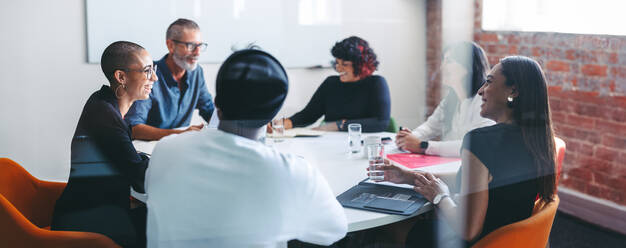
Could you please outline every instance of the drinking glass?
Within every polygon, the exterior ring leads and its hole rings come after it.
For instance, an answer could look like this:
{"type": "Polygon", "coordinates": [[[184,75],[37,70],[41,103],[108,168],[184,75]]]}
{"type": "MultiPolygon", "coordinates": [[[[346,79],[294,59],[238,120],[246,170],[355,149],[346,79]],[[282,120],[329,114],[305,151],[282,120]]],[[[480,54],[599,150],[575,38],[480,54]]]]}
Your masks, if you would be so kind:
{"type": "Polygon", "coordinates": [[[274,140],[275,142],[279,142],[283,141],[284,133],[285,129],[284,128],[284,118],[279,118],[272,121],[272,127],[274,140]]]}
{"type": "MultiPolygon", "coordinates": [[[[363,139],[363,145],[364,149],[367,149],[367,146],[373,144],[380,144],[382,143],[381,138],[380,136],[372,135],[370,136],[368,136],[363,139]]],[[[367,150],[365,150],[365,152],[363,154],[363,158],[367,159],[368,157],[367,150]]]]}
{"type": "Polygon", "coordinates": [[[348,141],[349,151],[351,154],[355,154],[360,152],[361,148],[361,124],[355,123],[348,125],[348,141]]]}
{"type": "Polygon", "coordinates": [[[368,157],[369,169],[369,180],[380,181],[384,179],[384,171],[380,170],[379,167],[384,165],[385,152],[383,143],[377,143],[375,144],[370,144],[366,146],[366,149],[368,157]]]}

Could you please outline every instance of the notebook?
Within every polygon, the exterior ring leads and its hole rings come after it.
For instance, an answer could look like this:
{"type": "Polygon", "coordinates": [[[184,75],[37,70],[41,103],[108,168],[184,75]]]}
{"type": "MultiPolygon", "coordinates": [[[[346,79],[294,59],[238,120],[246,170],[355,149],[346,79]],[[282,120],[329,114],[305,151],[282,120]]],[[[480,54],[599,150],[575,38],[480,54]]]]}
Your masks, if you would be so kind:
{"type": "Polygon", "coordinates": [[[453,158],[434,156],[426,155],[411,153],[399,153],[395,154],[389,154],[385,157],[394,164],[403,166],[409,169],[415,169],[428,166],[438,165],[450,163],[457,162],[461,160],[460,158],[453,158]]]}

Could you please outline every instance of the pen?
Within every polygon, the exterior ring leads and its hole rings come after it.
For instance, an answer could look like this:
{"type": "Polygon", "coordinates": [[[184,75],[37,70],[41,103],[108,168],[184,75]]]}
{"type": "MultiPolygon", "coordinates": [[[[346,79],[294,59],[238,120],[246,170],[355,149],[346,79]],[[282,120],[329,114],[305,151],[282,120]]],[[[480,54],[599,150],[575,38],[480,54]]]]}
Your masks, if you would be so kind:
{"type": "MultiPolygon", "coordinates": [[[[399,151],[404,153],[405,152],[407,151],[401,148],[402,147],[397,147],[397,148],[399,151]]],[[[399,131],[397,132],[401,133],[399,132],[403,130],[403,127],[401,126],[399,126],[399,131]]]]}

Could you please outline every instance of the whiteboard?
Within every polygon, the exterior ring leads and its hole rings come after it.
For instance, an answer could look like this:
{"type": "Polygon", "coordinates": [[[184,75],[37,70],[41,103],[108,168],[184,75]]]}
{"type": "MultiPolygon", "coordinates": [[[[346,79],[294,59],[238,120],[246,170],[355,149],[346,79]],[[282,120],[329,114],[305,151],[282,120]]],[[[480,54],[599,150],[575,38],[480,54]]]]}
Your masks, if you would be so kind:
{"type": "Polygon", "coordinates": [[[295,68],[319,66],[328,66],[332,58],[330,50],[334,43],[342,39],[341,28],[341,1],[331,0],[105,0],[86,0],[87,34],[87,59],[89,63],[99,63],[102,52],[111,42],[125,40],[137,43],[146,48],[156,61],[168,52],[165,43],[165,35],[167,27],[178,18],[186,18],[196,21],[200,27],[203,41],[208,43],[208,48],[200,54],[199,62],[204,63],[221,63],[231,54],[233,48],[240,49],[252,42],[273,55],[286,67],[295,68]]]}

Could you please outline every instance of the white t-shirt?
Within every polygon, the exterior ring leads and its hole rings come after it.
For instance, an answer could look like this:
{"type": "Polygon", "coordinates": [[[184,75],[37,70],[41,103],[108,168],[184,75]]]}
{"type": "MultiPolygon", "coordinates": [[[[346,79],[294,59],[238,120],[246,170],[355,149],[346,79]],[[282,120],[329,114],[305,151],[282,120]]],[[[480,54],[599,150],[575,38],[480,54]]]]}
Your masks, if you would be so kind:
{"type": "Polygon", "coordinates": [[[480,96],[477,94],[473,97],[462,100],[459,106],[454,112],[451,121],[450,129],[446,130],[446,122],[445,109],[455,103],[449,102],[450,98],[446,97],[441,101],[431,116],[422,124],[411,132],[421,140],[429,141],[429,145],[425,153],[429,155],[434,155],[452,157],[460,157],[460,149],[462,144],[462,140],[465,134],[470,131],[477,128],[494,125],[494,121],[480,116],[481,107],[482,101],[480,96]],[[432,141],[432,139],[437,137],[441,137],[441,141],[432,141]]]}
{"type": "Polygon", "coordinates": [[[347,222],[343,208],[337,201],[324,178],[318,170],[299,157],[283,154],[259,142],[215,129],[206,129],[199,132],[191,132],[165,137],[155,147],[146,176],[145,184],[148,197],[148,216],[147,231],[148,247],[286,247],[286,242],[293,239],[326,246],[344,237],[347,231],[347,222]]]}

